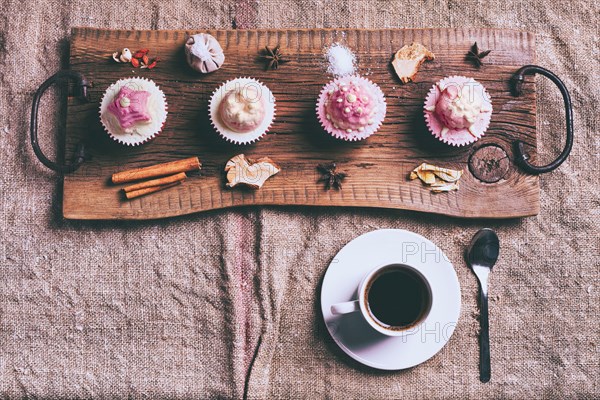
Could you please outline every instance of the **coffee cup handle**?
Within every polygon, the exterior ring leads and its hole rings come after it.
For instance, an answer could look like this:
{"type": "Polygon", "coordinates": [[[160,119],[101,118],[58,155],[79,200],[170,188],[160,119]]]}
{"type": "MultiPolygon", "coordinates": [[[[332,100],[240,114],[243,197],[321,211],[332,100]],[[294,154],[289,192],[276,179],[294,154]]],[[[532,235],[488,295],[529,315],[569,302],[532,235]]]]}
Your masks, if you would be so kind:
{"type": "Polygon", "coordinates": [[[359,302],[358,300],[354,300],[354,301],[345,302],[332,305],[330,309],[332,314],[337,315],[347,314],[350,313],[355,312],[360,310],[359,302]]]}

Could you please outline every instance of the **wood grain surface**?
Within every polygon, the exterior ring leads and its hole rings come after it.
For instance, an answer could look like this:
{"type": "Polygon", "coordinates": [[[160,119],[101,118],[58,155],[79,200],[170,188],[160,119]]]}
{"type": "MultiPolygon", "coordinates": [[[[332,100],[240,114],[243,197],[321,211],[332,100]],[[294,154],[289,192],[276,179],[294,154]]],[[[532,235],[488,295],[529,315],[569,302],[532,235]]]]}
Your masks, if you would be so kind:
{"type": "Polygon", "coordinates": [[[92,156],[81,169],[64,177],[63,215],[70,219],[154,219],[242,205],[299,205],[376,207],[406,209],[461,217],[508,218],[534,215],[539,212],[539,183],[537,177],[526,174],[514,166],[512,144],[517,139],[523,140],[534,157],[536,142],[535,86],[527,83],[522,97],[513,97],[509,90],[509,79],[518,67],[535,62],[535,36],[531,33],[509,30],[477,29],[309,30],[229,30],[207,31],[216,37],[224,48],[226,59],[223,68],[211,74],[201,76],[185,64],[183,45],[188,31],[123,31],[73,28],[70,59],[71,68],[82,73],[93,83],[88,104],[70,97],[68,102],[66,155],[72,154],[77,144],[83,140],[92,156]],[[365,141],[348,143],[331,139],[320,127],[314,110],[320,88],[332,78],[325,71],[324,48],[335,42],[345,43],[357,54],[358,72],[378,84],[386,95],[387,115],[381,130],[365,141]],[[424,124],[422,108],[424,98],[435,81],[450,75],[462,75],[475,78],[485,86],[492,97],[494,112],[487,134],[474,145],[458,149],[444,145],[431,138],[424,124]],[[99,102],[105,89],[118,79],[136,76],[153,79],[166,94],[169,114],[162,133],[153,141],[135,148],[128,148],[115,143],[104,133],[98,117],[99,102]],[[254,77],[268,86],[276,97],[277,116],[270,133],[255,144],[244,146],[227,145],[210,126],[207,107],[211,92],[225,81],[240,76],[254,77]],[[110,175],[119,171],[198,155],[202,163],[201,173],[192,174],[182,185],[129,201],[124,199],[120,186],[110,183],[110,175]],[[251,158],[270,157],[283,169],[257,191],[226,188],[223,168],[228,160],[241,152],[251,158]],[[500,181],[490,184],[475,179],[466,164],[475,149],[486,144],[500,145],[511,158],[510,170],[500,181]],[[408,180],[409,172],[423,161],[441,166],[465,170],[459,191],[435,194],[419,182],[408,180]],[[415,82],[402,85],[390,66],[393,52],[414,41],[422,43],[436,54],[436,61],[423,64],[415,82]],[[111,54],[124,47],[134,50],[145,47],[162,60],[154,70],[141,70],[112,62],[111,54]],[[349,173],[342,191],[326,190],[318,181],[317,164],[336,161],[339,169],[349,173]],[[266,71],[257,57],[260,48],[278,45],[291,61],[278,69],[266,71]],[[493,49],[479,70],[465,59],[465,54],[475,40],[481,49],[493,49]]]}

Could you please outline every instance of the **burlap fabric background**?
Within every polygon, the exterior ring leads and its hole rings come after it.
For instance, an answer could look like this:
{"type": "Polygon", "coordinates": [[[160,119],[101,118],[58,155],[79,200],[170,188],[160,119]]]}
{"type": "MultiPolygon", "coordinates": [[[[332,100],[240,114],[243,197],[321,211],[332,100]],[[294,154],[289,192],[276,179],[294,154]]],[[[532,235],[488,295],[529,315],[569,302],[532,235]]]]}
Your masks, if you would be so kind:
{"type": "MultiPolygon", "coordinates": [[[[365,1],[211,1],[206,4],[190,1],[3,1],[0,7],[0,205],[0,266],[0,392],[3,398],[191,398],[308,398],[599,398],[600,270],[598,168],[600,164],[599,116],[600,88],[598,2],[445,1],[409,2],[365,1]],[[36,162],[27,139],[29,109],[34,89],[58,68],[65,57],[71,26],[154,29],[326,27],[503,27],[529,30],[538,33],[538,63],[559,74],[571,90],[575,112],[575,145],[570,158],[558,171],[541,177],[541,213],[538,217],[500,222],[468,221],[407,212],[356,209],[252,208],[213,212],[169,220],[137,223],[109,222],[84,223],[61,220],[60,179],[36,162]],[[320,279],[335,253],[353,237],[380,227],[410,229],[435,241],[454,262],[462,288],[463,309],[455,335],[437,356],[412,370],[396,373],[381,373],[359,366],[334,347],[322,324],[316,301],[320,279]],[[491,309],[493,378],[489,384],[478,383],[477,282],[462,260],[462,253],[474,232],[485,225],[498,230],[502,243],[501,258],[491,277],[491,309]]],[[[564,137],[563,109],[557,89],[539,77],[539,123],[542,158],[547,161],[560,151],[564,137]]],[[[47,100],[41,122],[45,146],[51,148],[59,108],[47,100]]]]}

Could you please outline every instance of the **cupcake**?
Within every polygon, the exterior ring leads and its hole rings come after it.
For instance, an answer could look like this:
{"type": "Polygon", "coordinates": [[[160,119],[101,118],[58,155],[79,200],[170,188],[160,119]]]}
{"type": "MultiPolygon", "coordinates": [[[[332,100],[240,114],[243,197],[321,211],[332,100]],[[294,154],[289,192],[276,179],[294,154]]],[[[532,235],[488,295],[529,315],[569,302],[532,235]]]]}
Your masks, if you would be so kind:
{"type": "Polygon", "coordinates": [[[100,118],[105,130],[113,140],[125,145],[134,146],[142,144],[150,140],[159,134],[166,120],[167,114],[167,104],[164,94],[153,81],[141,78],[129,78],[120,80],[110,86],[105,92],[101,101],[100,110],[100,118]]]}
{"type": "Polygon", "coordinates": [[[210,119],[215,130],[226,140],[235,144],[247,144],[255,142],[267,133],[275,117],[275,99],[271,91],[259,81],[249,78],[238,78],[226,82],[214,91],[209,104],[210,119]]]}
{"type": "Polygon", "coordinates": [[[338,78],[325,85],[320,94],[317,105],[317,112],[318,118],[323,128],[334,137],[348,141],[355,141],[364,139],[376,132],[384,120],[386,112],[386,105],[384,95],[380,88],[368,79],[356,75],[338,78]]]}
{"type": "Polygon", "coordinates": [[[443,142],[453,146],[463,146],[473,143],[483,136],[489,125],[492,112],[492,105],[490,96],[482,85],[473,79],[460,76],[452,76],[443,79],[436,83],[430,90],[424,105],[425,120],[430,132],[437,138],[443,142]]]}

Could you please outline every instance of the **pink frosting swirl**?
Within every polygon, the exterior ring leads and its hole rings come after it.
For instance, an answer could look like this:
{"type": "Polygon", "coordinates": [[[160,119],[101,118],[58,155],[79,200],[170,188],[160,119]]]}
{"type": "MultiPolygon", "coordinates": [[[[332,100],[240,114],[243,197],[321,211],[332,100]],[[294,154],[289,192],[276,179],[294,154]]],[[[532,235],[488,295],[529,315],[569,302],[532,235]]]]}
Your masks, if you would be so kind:
{"type": "Polygon", "coordinates": [[[483,97],[480,89],[480,85],[476,86],[467,84],[462,85],[458,85],[450,83],[442,91],[436,104],[435,109],[436,114],[442,123],[446,126],[453,129],[458,129],[469,128],[476,122],[483,110],[483,97]]]}
{"type": "Polygon", "coordinates": [[[375,112],[375,102],[369,88],[359,83],[352,82],[340,85],[336,90],[328,91],[328,98],[325,104],[326,117],[333,123],[336,129],[342,129],[347,131],[362,130],[368,125],[373,123],[373,116],[375,112]]]}
{"type": "Polygon", "coordinates": [[[143,90],[136,90],[123,86],[119,91],[114,100],[108,105],[108,109],[117,119],[120,125],[124,130],[132,127],[139,122],[147,122],[151,121],[151,117],[147,109],[147,104],[151,93],[143,90]]]}

